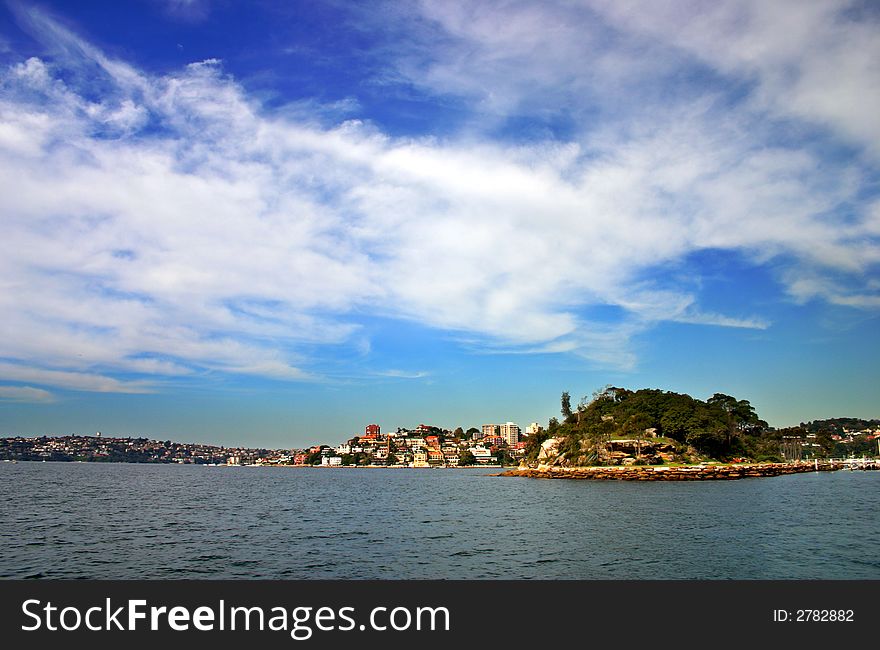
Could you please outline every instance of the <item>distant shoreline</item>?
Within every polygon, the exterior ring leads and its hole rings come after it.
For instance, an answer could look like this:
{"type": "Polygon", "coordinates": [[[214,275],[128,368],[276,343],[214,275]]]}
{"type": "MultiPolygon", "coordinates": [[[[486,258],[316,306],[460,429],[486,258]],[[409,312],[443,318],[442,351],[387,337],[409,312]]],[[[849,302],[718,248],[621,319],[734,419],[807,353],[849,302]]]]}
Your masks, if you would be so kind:
{"type": "Polygon", "coordinates": [[[1,463],[32,463],[36,464],[45,463],[70,464],[115,465],[119,464],[151,466],[183,466],[249,468],[276,468],[299,469],[403,469],[503,469],[513,467],[509,465],[487,464],[460,466],[442,466],[416,467],[397,465],[347,465],[300,465],[271,463],[259,464],[198,463],[185,463],[161,461],[150,461],[138,462],[126,461],[55,459],[51,460],[21,459],[2,459],[1,463]]]}
{"type": "Polygon", "coordinates": [[[369,465],[347,466],[268,464],[242,464],[110,461],[3,459],[0,464],[29,463],[116,465],[176,466],[239,468],[281,468],[292,469],[373,470],[377,469],[394,470],[432,470],[436,469],[465,470],[489,469],[502,471],[489,476],[546,479],[644,481],[730,480],[748,478],[758,478],[803,473],[836,471],[848,469],[867,470],[880,470],[880,460],[844,461],[839,460],[801,461],[790,463],[710,463],[694,465],[610,466],[587,466],[565,467],[555,466],[519,467],[490,464],[481,465],[416,467],[396,465],[369,465]]]}

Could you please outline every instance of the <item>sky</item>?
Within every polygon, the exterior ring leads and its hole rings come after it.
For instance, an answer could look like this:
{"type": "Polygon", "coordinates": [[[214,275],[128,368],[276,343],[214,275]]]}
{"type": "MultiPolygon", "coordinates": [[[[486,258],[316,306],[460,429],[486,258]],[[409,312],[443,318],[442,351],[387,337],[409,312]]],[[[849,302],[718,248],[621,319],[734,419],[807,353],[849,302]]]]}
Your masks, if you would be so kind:
{"type": "Polygon", "coordinates": [[[386,431],[422,423],[451,428],[512,421],[524,426],[559,415],[559,395],[567,389],[576,401],[606,385],[679,391],[704,400],[717,391],[748,400],[773,427],[830,417],[880,417],[880,8],[876,3],[839,0],[478,1],[410,2],[151,0],[67,2],[11,0],[0,9],[0,435],[128,434],[230,445],[288,447],[341,442],[375,421],[386,431]]]}

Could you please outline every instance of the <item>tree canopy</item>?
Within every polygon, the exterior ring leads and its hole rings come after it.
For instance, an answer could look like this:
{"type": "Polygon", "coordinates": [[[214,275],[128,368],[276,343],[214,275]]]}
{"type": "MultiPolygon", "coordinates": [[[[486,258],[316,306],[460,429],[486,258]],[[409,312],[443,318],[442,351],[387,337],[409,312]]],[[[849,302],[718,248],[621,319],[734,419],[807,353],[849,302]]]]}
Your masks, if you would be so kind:
{"type": "MultiPolygon", "coordinates": [[[[700,456],[719,459],[768,456],[779,453],[777,441],[766,436],[768,424],[760,419],[749,401],[718,393],[704,401],[683,394],[655,389],[630,390],[609,385],[593,393],[591,398],[582,400],[576,416],[572,413],[569,392],[562,393],[562,413],[565,419],[553,429],[553,435],[565,438],[562,447],[573,461],[577,456],[583,464],[595,462],[603,445],[609,440],[619,438],[639,439],[650,436],[664,437],[676,442],[684,455],[688,449],[700,456]]],[[[527,448],[528,455],[534,458],[540,445],[539,441],[527,448]]]]}

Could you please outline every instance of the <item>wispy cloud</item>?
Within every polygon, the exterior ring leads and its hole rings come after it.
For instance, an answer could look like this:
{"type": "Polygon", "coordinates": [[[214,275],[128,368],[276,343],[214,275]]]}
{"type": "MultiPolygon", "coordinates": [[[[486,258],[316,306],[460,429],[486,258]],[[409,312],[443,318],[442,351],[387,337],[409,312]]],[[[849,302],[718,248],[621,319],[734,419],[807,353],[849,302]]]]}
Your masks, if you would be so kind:
{"type": "MultiPolygon", "coordinates": [[[[431,94],[458,94],[472,110],[473,122],[457,137],[393,138],[376,125],[351,119],[324,127],[329,114],[304,102],[283,110],[266,110],[212,59],[158,77],[111,58],[35,9],[21,9],[32,32],[54,45],[52,58],[25,60],[5,70],[0,81],[0,187],[4,236],[0,245],[0,358],[0,379],[85,390],[135,392],[153,390],[155,378],[223,371],[292,381],[319,379],[321,350],[370,348],[355,319],[366,310],[452,332],[490,350],[569,353],[599,364],[629,369],[636,363],[633,339],[663,321],[762,329],[769,325],[761,314],[721,314],[702,308],[693,287],[652,280],[652,271],[703,250],[733,251],[755,265],[774,260],[791,295],[875,309],[878,289],[869,281],[880,263],[878,211],[863,199],[877,170],[868,156],[829,157],[814,135],[777,137],[778,119],[820,122],[847,146],[872,151],[874,130],[858,113],[788,108],[773,98],[823,80],[805,67],[792,83],[774,75],[794,60],[784,52],[746,63],[731,54],[745,42],[729,34],[741,22],[705,7],[704,27],[717,30],[716,40],[700,39],[683,27],[656,31],[626,6],[515,3],[427,3],[420,8],[425,32],[416,32],[407,45],[389,49],[395,74],[431,94]],[[568,105],[569,133],[524,141],[498,136],[500,123],[523,114],[539,121],[568,105]],[[681,96],[663,96],[661,86],[683,68],[755,84],[747,100],[729,98],[720,82],[679,88],[681,96]],[[92,66],[103,85],[100,99],[61,72],[80,65],[92,66]],[[623,315],[613,324],[581,315],[588,306],[616,306],[623,315]],[[645,86],[641,104],[631,107],[634,89],[645,86]]],[[[848,82],[865,84],[864,105],[876,110],[878,79],[849,45],[834,39],[834,56],[848,82]]],[[[760,24],[747,32],[763,42],[765,11],[748,4],[760,24]]],[[[848,25],[839,17],[820,39],[823,43],[848,25]]],[[[396,19],[406,26],[413,17],[401,9],[396,19]]],[[[392,369],[383,376],[423,377],[392,369]]],[[[851,26],[858,47],[865,27],[851,26]]],[[[826,29],[813,17],[806,32],[826,29]]]]}
{"type": "Polygon", "coordinates": [[[383,371],[379,371],[375,374],[382,377],[410,379],[418,379],[430,376],[431,373],[424,371],[408,371],[393,369],[383,371]]]}
{"type": "Polygon", "coordinates": [[[176,20],[192,23],[198,23],[203,21],[210,15],[211,5],[210,0],[157,0],[164,5],[166,15],[176,20]]]}
{"type": "Polygon", "coordinates": [[[0,362],[0,376],[5,380],[54,386],[73,390],[112,393],[148,393],[153,392],[153,383],[144,381],[123,381],[110,377],[87,373],[43,369],[15,364],[0,362]]]}
{"type": "Polygon", "coordinates": [[[46,403],[54,401],[54,397],[52,393],[43,389],[36,388],[29,386],[0,386],[0,400],[5,401],[32,403],[46,403]]]}
{"type": "Polygon", "coordinates": [[[852,0],[824,0],[814,1],[784,0],[770,3],[759,0],[731,0],[684,3],[666,1],[647,3],[611,0],[598,0],[589,3],[616,27],[669,45],[697,58],[721,74],[738,77],[755,85],[749,99],[757,109],[824,125],[857,146],[867,148],[875,155],[880,154],[880,122],[875,117],[880,104],[880,46],[876,9],[852,0]]]}

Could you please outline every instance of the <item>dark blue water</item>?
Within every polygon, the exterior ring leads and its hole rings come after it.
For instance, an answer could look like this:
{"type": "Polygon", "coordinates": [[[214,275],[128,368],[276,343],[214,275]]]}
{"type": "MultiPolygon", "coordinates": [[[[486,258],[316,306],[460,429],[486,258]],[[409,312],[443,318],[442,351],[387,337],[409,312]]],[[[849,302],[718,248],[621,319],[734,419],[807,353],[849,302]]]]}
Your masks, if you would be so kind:
{"type": "Polygon", "coordinates": [[[484,579],[489,578],[600,579],[880,579],[880,472],[817,473],[723,482],[646,483],[540,480],[488,476],[493,470],[427,470],[242,468],[192,466],[22,462],[0,464],[0,578],[291,578],[484,579]]]}

